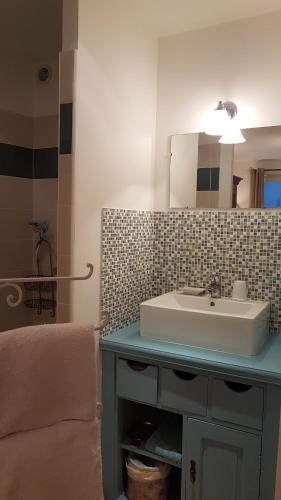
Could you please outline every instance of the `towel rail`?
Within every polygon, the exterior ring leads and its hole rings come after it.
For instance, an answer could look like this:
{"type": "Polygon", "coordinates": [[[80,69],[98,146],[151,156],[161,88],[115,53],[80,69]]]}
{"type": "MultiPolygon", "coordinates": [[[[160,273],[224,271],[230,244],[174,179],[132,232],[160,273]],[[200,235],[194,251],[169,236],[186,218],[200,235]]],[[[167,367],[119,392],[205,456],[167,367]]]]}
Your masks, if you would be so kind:
{"type": "Polygon", "coordinates": [[[13,292],[7,295],[6,301],[9,307],[13,308],[19,306],[23,299],[23,294],[21,286],[19,284],[23,283],[44,282],[51,282],[74,281],[85,281],[91,278],[94,271],[94,267],[92,263],[87,263],[88,273],[82,276],[63,276],[43,277],[17,278],[0,278],[0,289],[5,288],[12,288],[13,292]]]}

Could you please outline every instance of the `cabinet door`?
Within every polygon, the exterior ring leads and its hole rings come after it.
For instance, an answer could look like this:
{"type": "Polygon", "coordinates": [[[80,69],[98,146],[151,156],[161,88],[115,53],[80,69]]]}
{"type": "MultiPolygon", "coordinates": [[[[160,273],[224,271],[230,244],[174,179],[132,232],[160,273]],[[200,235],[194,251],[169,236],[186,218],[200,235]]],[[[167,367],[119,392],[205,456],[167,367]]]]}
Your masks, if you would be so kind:
{"type": "Polygon", "coordinates": [[[186,481],[186,500],[258,500],[259,494],[260,461],[261,445],[261,438],[256,435],[188,418],[186,425],[184,446],[186,455],[187,476],[186,481]]]}

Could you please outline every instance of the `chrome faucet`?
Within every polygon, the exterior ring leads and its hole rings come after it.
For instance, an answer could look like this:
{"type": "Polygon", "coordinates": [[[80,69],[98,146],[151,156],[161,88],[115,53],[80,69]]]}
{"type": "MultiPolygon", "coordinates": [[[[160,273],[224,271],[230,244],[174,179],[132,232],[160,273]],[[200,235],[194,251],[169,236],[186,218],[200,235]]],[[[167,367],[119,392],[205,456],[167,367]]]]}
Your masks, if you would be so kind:
{"type": "Polygon", "coordinates": [[[211,281],[209,285],[208,284],[206,289],[208,293],[209,293],[211,298],[221,298],[221,279],[220,275],[216,274],[214,274],[211,279],[211,281]]]}

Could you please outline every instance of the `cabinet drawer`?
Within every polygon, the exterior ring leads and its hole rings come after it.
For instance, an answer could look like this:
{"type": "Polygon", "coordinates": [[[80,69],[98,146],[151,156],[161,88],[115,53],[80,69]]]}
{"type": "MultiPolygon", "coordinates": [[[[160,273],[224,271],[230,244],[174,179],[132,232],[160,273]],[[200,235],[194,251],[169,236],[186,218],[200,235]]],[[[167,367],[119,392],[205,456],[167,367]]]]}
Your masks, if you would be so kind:
{"type": "Polygon", "coordinates": [[[262,429],[263,417],[263,400],[264,398],[263,389],[253,386],[226,380],[221,380],[213,379],[211,387],[211,393],[210,412],[212,417],[222,420],[257,429],[262,429]]]}
{"type": "Polygon", "coordinates": [[[117,366],[117,395],[124,398],[155,405],[157,404],[158,369],[157,367],[145,363],[122,359],[118,359],[117,366]]]}
{"type": "Polygon", "coordinates": [[[162,369],[161,374],[161,405],[168,409],[174,409],[179,411],[201,415],[206,415],[207,411],[207,402],[208,378],[203,376],[192,373],[182,371],[167,369],[162,369]]]}

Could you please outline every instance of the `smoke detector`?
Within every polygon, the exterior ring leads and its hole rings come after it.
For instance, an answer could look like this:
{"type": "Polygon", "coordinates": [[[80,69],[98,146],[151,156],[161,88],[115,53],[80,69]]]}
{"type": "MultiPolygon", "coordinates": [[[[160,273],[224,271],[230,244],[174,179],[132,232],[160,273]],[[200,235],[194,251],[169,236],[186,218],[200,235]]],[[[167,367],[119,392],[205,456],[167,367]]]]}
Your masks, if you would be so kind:
{"type": "Polygon", "coordinates": [[[48,65],[42,65],[37,71],[37,79],[40,85],[41,84],[45,84],[49,83],[52,78],[52,68],[48,65]]]}

